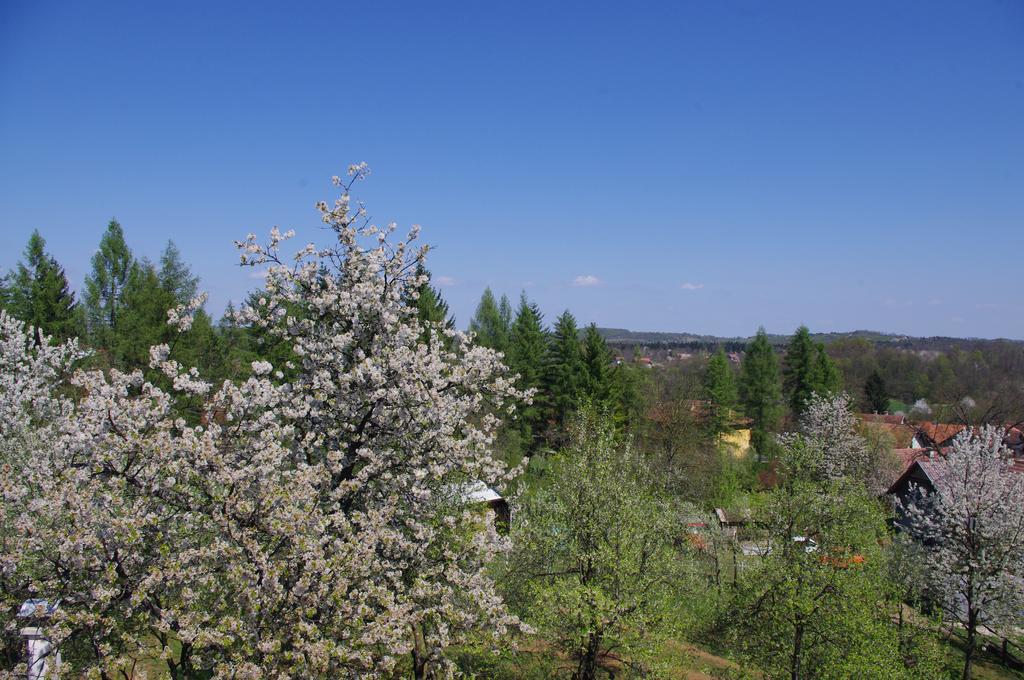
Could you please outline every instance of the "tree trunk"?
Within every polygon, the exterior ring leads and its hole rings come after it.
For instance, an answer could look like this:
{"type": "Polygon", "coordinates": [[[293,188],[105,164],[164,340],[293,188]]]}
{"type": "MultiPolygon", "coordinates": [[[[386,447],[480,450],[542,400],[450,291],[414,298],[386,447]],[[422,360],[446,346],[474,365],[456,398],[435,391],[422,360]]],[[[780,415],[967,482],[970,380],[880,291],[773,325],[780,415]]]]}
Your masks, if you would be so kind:
{"type": "Polygon", "coordinates": [[[414,644],[412,652],[413,676],[416,680],[425,680],[430,677],[430,671],[427,648],[421,624],[414,624],[412,629],[414,640],[414,644]]]}
{"type": "Polygon", "coordinates": [[[962,676],[963,680],[970,680],[972,676],[972,671],[977,641],[977,614],[972,607],[968,612],[967,633],[967,641],[966,645],[964,670],[962,676]]]}
{"type": "Polygon", "coordinates": [[[802,646],[804,631],[803,625],[797,625],[794,630],[793,650],[791,660],[791,680],[799,680],[801,676],[802,646]]]}
{"type": "Polygon", "coordinates": [[[587,645],[581,658],[577,669],[573,676],[573,680],[596,680],[598,666],[597,662],[600,645],[600,635],[595,633],[591,633],[588,638],[587,645]]]}

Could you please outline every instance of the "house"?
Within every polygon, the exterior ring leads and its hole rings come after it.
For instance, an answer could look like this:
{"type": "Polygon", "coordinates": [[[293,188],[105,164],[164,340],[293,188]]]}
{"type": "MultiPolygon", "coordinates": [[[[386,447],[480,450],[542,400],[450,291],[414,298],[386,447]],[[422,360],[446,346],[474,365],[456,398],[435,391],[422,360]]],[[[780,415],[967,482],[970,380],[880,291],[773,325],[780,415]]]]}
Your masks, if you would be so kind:
{"type": "Polygon", "coordinates": [[[938,462],[934,459],[938,453],[928,448],[923,458],[913,461],[890,487],[886,493],[894,502],[896,512],[895,525],[900,528],[908,528],[909,526],[902,508],[920,500],[926,495],[934,492],[936,487],[933,480],[936,476],[938,462]]]}
{"type": "Polygon", "coordinates": [[[1024,457],[1024,429],[1019,425],[1010,425],[1005,428],[1004,444],[1013,452],[1016,457],[1024,457]]]}
{"type": "Polygon", "coordinates": [[[729,512],[722,508],[714,508],[715,516],[723,532],[730,537],[735,538],[740,528],[746,527],[750,522],[749,516],[729,512]]]}
{"type": "Polygon", "coordinates": [[[480,480],[469,485],[464,491],[464,497],[471,505],[479,505],[487,508],[495,514],[495,524],[506,528],[510,525],[511,513],[509,504],[499,493],[480,480]]]}
{"type": "Polygon", "coordinates": [[[905,421],[905,416],[898,414],[893,415],[887,414],[870,414],[862,413],[857,415],[861,423],[861,428],[865,434],[869,432],[884,433],[891,437],[896,448],[922,448],[914,446],[913,439],[917,431],[914,427],[905,421]]]}
{"type": "MultiPolygon", "coordinates": [[[[921,499],[923,495],[933,493],[937,487],[933,480],[937,478],[943,452],[932,449],[911,449],[909,455],[913,456],[913,460],[895,482],[890,487],[886,494],[896,502],[897,513],[896,526],[907,527],[899,508],[921,499]]],[[[1015,473],[1024,473],[1024,460],[1016,458],[1013,465],[1008,469],[1015,473]]]]}
{"type": "Polygon", "coordinates": [[[918,425],[909,448],[925,448],[940,449],[951,445],[954,438],[968,426],[961,424],[948,424],[926,421],[918,425]]]}

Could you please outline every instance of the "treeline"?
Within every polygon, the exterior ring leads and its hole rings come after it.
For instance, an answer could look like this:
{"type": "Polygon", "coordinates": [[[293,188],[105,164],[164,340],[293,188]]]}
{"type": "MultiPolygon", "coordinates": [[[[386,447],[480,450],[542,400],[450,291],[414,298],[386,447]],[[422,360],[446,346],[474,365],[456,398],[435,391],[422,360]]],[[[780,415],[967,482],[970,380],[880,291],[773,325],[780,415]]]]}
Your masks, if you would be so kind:
{"type": "Polygon", "coordinates": [[[975,343],[965,343],[964,347],[956,346],[944,351],[916,351],[880,345],[861,339],[839,340],[828,345],[828,351],[843,375],[844,381],[851,393],[859,397],[859,405],[867,411],[879,410],[882,403],[888,402],[886,409],[909,411],[917,401],[924,400],[937,418],[957,418],[965,400],[975,403],[968,418],[998,424],[1017,421],[1024,413],[1024,389],[1018,377],[1024,373],[1024,344],[1007,341],[990,341],[981,346],[975,343]],[[874,398],[869,394],[868,383],[874,384],[874,398]]]}
{"type": "Polygon", "coordinates": [[[519,387],[532,391],[531,403],[522,406],[516,419],[505,426],[500,446],[509,458],[561,446],[566,442],[567,423],[584,403],[606,411],[628,429],[636,425],[643,414],[645,379],[643,369],[633,366],[613,364],[613,354],[593,323],[581,331],[574,316],[567,309],[548,327],[538,306],[523,293],[515,310],[505,294],[498,300],[488,287],[484,292],[468,327],[478,344],[502,352],[507,365],[519,376],[519,387]]]}
{"type": "Polygon", "coordinates": [[[31,236],[18,265],[0,280],[0,307],[35,328],[37,344],[45,334],[57,343],[75,337],[92,352],[87,360],[93,368],[146,371],[148,379],[161,380],[157,373],[148,369],[150,346],[166,343],[173,345],[174,358],[188,366],[195,366],[212,382],[249,375],[251,361],[278,352],[276,345],[261,335],[259,329],[235,325],[234,308],[230,303],[224,317],[216,323],[204,309],[197,310],[189,333],[182,334],[168,324],[167,310],[190,303],[197,294],[199,281],[172,240],[168,242],[156,261],[135,254],[127,243],[123,226],[112,219],[103,233],[82,286],[80,299],[72,290],[63,266],[47,251],[45,239],[36,230],[31,236]]]}

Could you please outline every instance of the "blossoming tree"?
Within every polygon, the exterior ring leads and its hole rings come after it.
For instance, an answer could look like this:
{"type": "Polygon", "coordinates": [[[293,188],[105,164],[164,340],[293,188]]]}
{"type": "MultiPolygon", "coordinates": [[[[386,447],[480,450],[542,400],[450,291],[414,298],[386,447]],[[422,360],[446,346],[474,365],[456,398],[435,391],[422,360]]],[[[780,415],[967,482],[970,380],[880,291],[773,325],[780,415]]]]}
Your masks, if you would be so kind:
{"type": "MultiPolygon", "coordinates": [[[[32,347],[30,330],[6,316],[0,317],[0,466],[0,530],[0,596],[6,609],[31,596],[61,601],[49,631],[68,675],[102,678],[145,676],[147,659],[161,658],[174,679],[210,673],[222,678],[385,677],[405,658],[420,678],[446,671],[443,650],[476,628],[498,635],[519,622],[507,612],[483,566],[507,546],[488,517],[469,506],[462,489],[477,479],[496,485],[515,475],[488,453],[500,412],[523,397],[497,355],[438,323],[426,333],[414,304],[427,247],[416,247],[417,229],[395,243],[393,226],[378,230],[349,199],[352,183],[366,174],[365,166],[353,166],[336,203],[317,206],[335,241],[322,249],[309,244],[290,259],[280,253],[287,235],[274,229],[265,245],[251,235],[240,244],[242,264],[266,268],[266,293],[239,318],[289,342],[295,363],[284,367],[257,360],[245,382],[211,385],[195,369],[180,365],[167,345],[152,348],[150,365],[168,377],[167,390],[145,381],[141,373],[71,371],[78,345],[32,347]]],[[[168,313],[170,321],[186,333],[199,299],[168,313]]]]}
{"type": "Polygon", "coordinates": [[[903,507],[909,526],[924,547],[930,579],[948,616],[963,625],[968,637],[963,678],[970,679],[980,625],[1019,624],[1024,616],[1024,474],[1013,470],[1014,458],[1004,444],[1004,432],[989,425],[973,433],[969,430],[960,433],[947,453],[928,462],[928,475],[934,486],[933,490],[923,490],[903,507]]]}

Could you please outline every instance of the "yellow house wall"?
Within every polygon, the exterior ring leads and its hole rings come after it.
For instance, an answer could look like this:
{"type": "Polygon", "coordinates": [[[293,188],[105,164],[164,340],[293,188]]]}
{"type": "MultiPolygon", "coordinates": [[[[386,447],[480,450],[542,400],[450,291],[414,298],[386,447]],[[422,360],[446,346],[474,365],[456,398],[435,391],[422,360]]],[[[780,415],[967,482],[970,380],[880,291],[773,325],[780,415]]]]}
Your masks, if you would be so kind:
{"type": "Polygon", "coordinates": [[[745,456],[750,448],[751,434],[751,429],[737,429],[726,432],[721,435],[721,441],[725,446],[726,450],[730,451],[732,455],[738,458],[745,456]]]}

